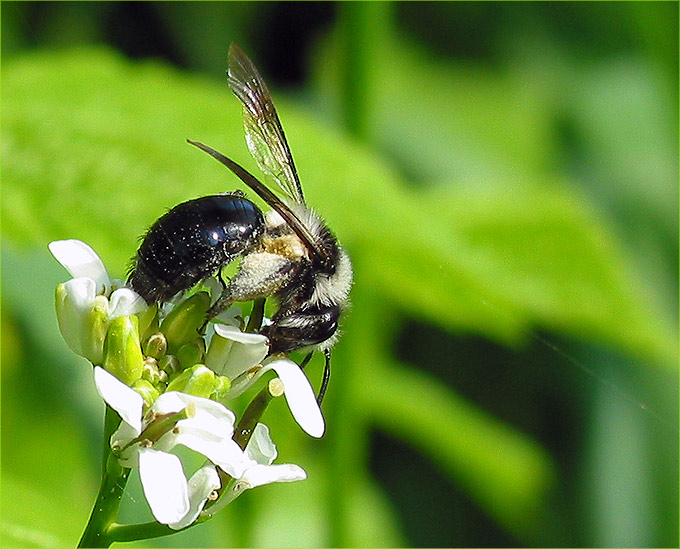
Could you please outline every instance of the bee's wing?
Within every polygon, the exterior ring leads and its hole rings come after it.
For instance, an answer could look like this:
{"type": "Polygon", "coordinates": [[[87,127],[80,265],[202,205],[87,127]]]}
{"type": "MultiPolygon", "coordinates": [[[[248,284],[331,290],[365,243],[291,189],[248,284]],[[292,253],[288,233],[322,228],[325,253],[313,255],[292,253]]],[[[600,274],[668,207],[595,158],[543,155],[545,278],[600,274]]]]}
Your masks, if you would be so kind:
{"type": "Polygon", "coordinates": [[[191,140],[186,140],[191,144],[206,152],[228,168],[263,199],[266,203],[279,213],[297,235],[305,244],[310,253],[313,262],[323,268],[328,268],[333,263],[333,259],[306,226],[284,202],[256,178],[237,163],[208,146],[191,140]]]}
{"type": "Polygon", "coordinates": [[[305,203],[298,176],[286,138],[266,84],[253,63],[236,43],[232,43],[229,52],[228,84],[231,89],[243,104],[243,115],[247,146],[261,170],[275,181],[287,197],[298,203],[305,203]]]}

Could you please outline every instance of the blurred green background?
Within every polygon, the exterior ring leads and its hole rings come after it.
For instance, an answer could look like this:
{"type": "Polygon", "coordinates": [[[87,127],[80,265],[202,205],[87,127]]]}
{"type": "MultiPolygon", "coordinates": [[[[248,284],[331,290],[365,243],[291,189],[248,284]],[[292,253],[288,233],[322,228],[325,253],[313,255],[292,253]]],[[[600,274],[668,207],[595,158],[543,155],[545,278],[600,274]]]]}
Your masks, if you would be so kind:
{"type": "MultiPolygon", "coordinates": [[[[677,546],[678,536],[678,3],[524,3],[2,2],[2,539],[3,547],[74,546],[86,521],[97,490],[103,406],[95,394],[89,365],[71,354],[59,337],[53,307],[53,288],[68,276],[48,254],[47,242],[65,237],[86,240],[100,253],[113,276],[123,277],[143,230],[167,209],[184,200],[241,186],[226,170],[185,143],[186,138],[202,140],[258,173],[244,146],[240,108],[224,77],[229,43],[237,40],[261,69],[272,91],[309,201],[327,219],[355,261],[356,281],[325,404],[328,432],[322,440],[310,440],[293,422],[283,402],[274,402],[265,416],[282,461],[300,464],[310,474],[307,482],[254,489],[206,525],[137,546],[348,546],[677,546]]],[[[149,515],[139,488],[123,502],[126,520],[146,520],[149,515]]],[[[317,385],[323,365],[315,358],[309,374],[317,385]]]]}

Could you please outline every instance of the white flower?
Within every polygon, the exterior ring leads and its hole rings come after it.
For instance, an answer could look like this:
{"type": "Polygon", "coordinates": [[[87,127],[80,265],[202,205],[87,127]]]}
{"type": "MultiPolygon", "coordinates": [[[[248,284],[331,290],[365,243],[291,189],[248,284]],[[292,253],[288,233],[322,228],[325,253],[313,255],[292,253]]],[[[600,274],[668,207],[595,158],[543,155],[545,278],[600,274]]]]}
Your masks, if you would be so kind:
{"type": "Polygon", "coordinates": [[[258,423],[245,449],[246,465],[244,470],[232,489],[239,492],[259,486],[275,482],[289,482],[306,479],[306,472],[300,467],[293,464],[272,464],[277,456],[276,447],[270,437],[268,427],[262,423],[258,423]]]}
{"type": "Polygon", "coordinates": [[[311,385],[303,372],[295,362],[286,358],[271,359],[261,364],[268,352],[268,341],[265,335],[243,332],[236,326],[215,324],[215,332],[206,357],[205,364],[219,374],[227,377],[233,382],[226,398],[235,398],[252,386],[262,375],[270,370],[274,370],[282,382],[284,393],[292,415],[305,432],[314,437],[321,437],[325,430],[324,420],[311,385]]]}
{"type": "Polygon", "coordinates": [[[205,364],[217,374],[228,377],[233,383],[238,377],[259,365],[269,352],[268,337],[259,334],[244,332],[234,325],[220,324],[214,324],[215,331],[205,358],[205,364]]]}
{"type": "Polygon", "coordinates": [[[203,468],[194,474],[188,482],[178,457],[169,452],[177,445],[181,444],[207,457],[210,461],[235,478],[242,475],[246,461],[245,454],[232,439],[235,418],[232,412],[219,403],[203,398],[172,391],[160,395],[147,412],[143,413],[143,399],[139,394],[100,367],[95,367],[94,372],[97,390],[107,403],[119,414],[123,421],[111,438],[111,446],[118,454],[119,461],[123,467],[138,467],[145,495],[154,516],[159,522],[181,528],[193,522],[200,512],[211,492],[220,486],[218,475],[203,468]]]}
{"type": "Polygon", "coordinates": [[[71,274],[73,278],[86,278],[92,280],[95,284],[97,294],[109,294],[111,287],[111,282],[102,261],[90,246],[81,241],[73,239],[50,242],[48,246],[53,255],[66,269],[71,274]]]}
{"type": "Polygon", "coordinates": [[[299,466],[292,464],[271,464],[277,456],[276,447],[270,437],[268,428],[263,423],[258,423],[254,430],[245,450],[242,474],[234,477],[234,481],[218,503],[211,507],[209,511],[211,515],[230,503],[246,490],[275,482],[290,482],[307,479],[306,472],[299,466]]]}
{"type": "Polygon", "coordinates": [[[277,358],[265,362],[263,366],[253,377],[252,382],[269,370],[274,370],[283,385],[284,394],[290,410],[295,420],[305,432],[311,436],[318,438],[322,437],[325,431],[325,422],[311,384],[298,364],[287,358],[277,358]]]}
{"type": "MultiPolygon", "coordinates": [[[[193,523],[202,511],[208,500],[215,491],[221,487],[221,484],[217,470],[212,464],[206,464],[192,475],[187,484],[189,507],[187,511],[178,520],[167,523],[169,527],[175,530],[179,530],[193,523]]],[[[158,491],[155,495],[160,501],[155,503],[155,508],[161,508],[165,505],[163,492],[158,491]]]]}
{"type": "Polygon", "coordinates": [[[101,364],[104,338],[110,321],[116,317],[133,315],[144,310],[147,306],[143,299],[131,289],[119,288],[112,292],[112,283],[101,260],[91,247],[78,240],[62,240],[49,243],[49,250],[74,278],[58,286],[56,294],[56,310],[60,330],[68,346],[76,353],[96,364],[101,364]]]}

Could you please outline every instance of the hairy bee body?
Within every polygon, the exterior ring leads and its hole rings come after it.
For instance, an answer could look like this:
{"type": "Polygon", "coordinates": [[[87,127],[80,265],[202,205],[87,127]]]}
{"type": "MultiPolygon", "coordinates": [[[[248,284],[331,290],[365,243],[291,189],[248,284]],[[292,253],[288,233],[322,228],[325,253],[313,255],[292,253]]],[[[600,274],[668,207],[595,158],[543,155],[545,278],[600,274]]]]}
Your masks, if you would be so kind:
{"type": "Polygon", "coordinates": [[[177,205],[156,221],[147,232],[137,252],[129,278],[130,286],[149,303],[167,301],[180,292],[190,288],[200,281],[213,275],[220,267],[253,248],[264,231],[264,218],[259,208],[238,192],[203,197],[177,205]]]}
{"type": "Polygon", "coordinates": [[[318,400],[323,398],[330,373],[330,349],[337,339],[339,319],[346,306],[353,277],[350,259],[323,220],[306,205],[295,164],[267,86],[250,59],[235,43],[229,48],[228,85],[242,104],[247,146],[269,183],[274,182],[277,193],[235,162],[210,147],[196,141],[188,141],[214,158],[233,172],[272,209],[265,215],[240,192],[209,196],[182,203],[171,210],[154,223],[145,236],[133,262],[128,284],[148,302],[164,302],[214,274],[222,267],[241,258],[236,274],[224,285],[223,292],[207,313],[206,322],[234,303],[274,297],[279,306],[270,322],[259,330],[269,338],[270,354],[283,353],[304,348],[323,351],[326,357],[326,366],[318,400]]]}

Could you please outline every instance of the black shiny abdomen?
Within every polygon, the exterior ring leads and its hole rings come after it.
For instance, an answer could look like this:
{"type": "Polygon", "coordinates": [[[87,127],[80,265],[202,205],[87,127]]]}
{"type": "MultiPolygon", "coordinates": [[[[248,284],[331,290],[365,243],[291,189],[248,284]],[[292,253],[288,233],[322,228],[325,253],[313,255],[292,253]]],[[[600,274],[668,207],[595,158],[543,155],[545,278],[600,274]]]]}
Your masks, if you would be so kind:
{"type": "Polygon", "coordinates": [[[201,280],[213,275],[219,267],[230,262],[253,248],[264,229],[264,218],[259,208],[240,193],[231,193],[204,197],[179,204],[155,222],[147,232],[134,260],[134,264],[128,280],[130,286],[149,303],[166,301],[179,292],[188,289],[201,280]]]}

